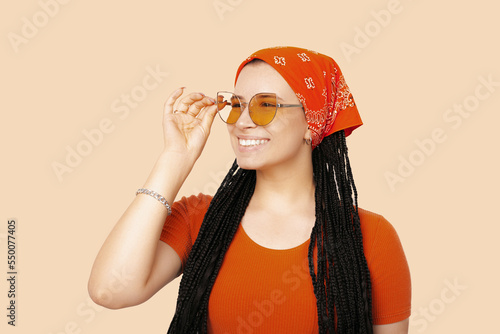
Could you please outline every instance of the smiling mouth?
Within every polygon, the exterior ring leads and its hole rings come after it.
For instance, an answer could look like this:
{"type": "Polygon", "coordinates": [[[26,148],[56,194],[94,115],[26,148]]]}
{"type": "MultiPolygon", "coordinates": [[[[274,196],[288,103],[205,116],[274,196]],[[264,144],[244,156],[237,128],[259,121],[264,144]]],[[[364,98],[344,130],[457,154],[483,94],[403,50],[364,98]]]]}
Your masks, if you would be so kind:
{"type": "Polygon", "coordinates": [[[266,143],[270,140],[266,139],[257,139],[259,140],[251,139],[239,139],[238,141],[240,146],[247,147],[249,147],[261,145],[266,143]]]}

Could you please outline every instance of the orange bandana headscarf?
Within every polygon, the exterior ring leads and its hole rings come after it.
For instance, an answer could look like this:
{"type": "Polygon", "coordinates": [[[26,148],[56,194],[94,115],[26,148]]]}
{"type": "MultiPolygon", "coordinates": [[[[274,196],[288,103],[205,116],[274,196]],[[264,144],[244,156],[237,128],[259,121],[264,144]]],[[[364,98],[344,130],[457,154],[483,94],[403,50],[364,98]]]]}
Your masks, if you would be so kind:
{"type": "Polygon", "coordinates": [[[236,72],[235,84],[244,65],[256,58],[264,61],[278,71],[290,86],[304,107],[307,122],[312,133],[312,149],[320,144],[323,138],[337,131],[345,130],[345,137],[362,124],[355,102],[338,65],[332,58],[314,51],[295,47],[274,47],[257,51],[243,61],[236,72]]]}

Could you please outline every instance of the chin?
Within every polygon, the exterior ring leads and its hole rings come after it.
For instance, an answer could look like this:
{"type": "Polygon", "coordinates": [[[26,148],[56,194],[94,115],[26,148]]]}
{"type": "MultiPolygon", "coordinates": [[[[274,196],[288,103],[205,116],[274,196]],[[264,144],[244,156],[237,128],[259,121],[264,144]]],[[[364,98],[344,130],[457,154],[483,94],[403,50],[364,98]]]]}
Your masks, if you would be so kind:
{"type": "Polygon", "coordinates": [[[255,170],[259,169],[263,167],[263,163],[266,159],[264,158],[265,156],[264,152],[240,152],[240,149],[237,143],[233,147],[233,151],[235,155],[238,166],[243,169],[250,170],[255,170]]]}
{"type": "Polygon", "coordinates": [[[262,166],[254,160],[246,158],[237,157],[236,159],[237,161],[238,166],[243,169],[250,170],[256,170],[260,168],[262,166]]]}

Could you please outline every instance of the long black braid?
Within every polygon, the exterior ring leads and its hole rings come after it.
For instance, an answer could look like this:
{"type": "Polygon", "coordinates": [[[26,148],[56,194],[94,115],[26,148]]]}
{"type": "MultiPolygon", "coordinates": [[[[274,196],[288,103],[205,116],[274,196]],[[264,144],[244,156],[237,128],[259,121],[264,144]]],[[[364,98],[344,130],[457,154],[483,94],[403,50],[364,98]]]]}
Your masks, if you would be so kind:
{"type": "MultiPolygon", "coordinates": [[[[312,230],[308,254],[310,271],[317,303],[319,334],[372,333],[371,290],[370,275],[363,250],[357,201],[357,194],[348,157],[344,131],[339,131],[323,139],[313,151],[313,169],[315,184],[316,221],[312,230]],[[316,270],[313,258],[313,249],[318,249],[316,270]]],[[[207,333],[208,304],[210,294],[225,254],[233,238],[255,189],[256,171],[240,169],[235,161],[212,200],[191,251],[180,284],[176,310],[168,334],[195,333],[207,333]]]]}

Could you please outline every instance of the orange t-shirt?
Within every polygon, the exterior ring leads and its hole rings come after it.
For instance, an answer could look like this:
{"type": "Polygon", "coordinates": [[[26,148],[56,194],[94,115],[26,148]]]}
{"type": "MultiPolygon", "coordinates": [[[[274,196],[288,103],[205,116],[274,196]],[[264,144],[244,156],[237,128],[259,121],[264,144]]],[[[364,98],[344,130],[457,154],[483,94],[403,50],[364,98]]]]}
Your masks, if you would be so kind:
{"type": "MultiPolygon", "coordinates": [[[[210,295],[208,313],[208,333],[318,333],[318,324],[316,302],[308,266],[308,249],[309,241],[290,249],[280,250],[266,248],[254,242],[245,232],[241,223],[227,252],[210,295]]],[[[411,284],[409,270],[405,255],[396,231],[388,221],[380,215],[359,208],[364,250],[371,276],[372,292],[372,312],[374,324],[387,324],[404,320],[410,316],[411,302],[411,284]]],[[[191,248],[196,238],[212,197],[200,193],[198,196],[184,197],[172,205],[172,214],[166,219],[160,239],[170,245],[180,257],[184,268],[191,248]]]]}

